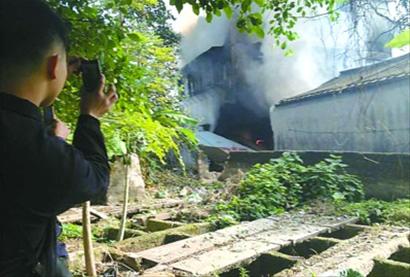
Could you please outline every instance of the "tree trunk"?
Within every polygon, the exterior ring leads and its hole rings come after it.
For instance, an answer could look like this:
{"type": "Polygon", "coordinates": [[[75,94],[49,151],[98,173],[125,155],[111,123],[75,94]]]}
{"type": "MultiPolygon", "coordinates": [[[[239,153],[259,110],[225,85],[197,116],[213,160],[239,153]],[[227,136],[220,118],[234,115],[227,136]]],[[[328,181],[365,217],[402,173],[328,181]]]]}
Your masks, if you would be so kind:
{"type": "Polygon", "coordinates": [[[91,221],[90,218],[90,201],[88,201],[83,204],[83,216],[82,220],[83,232],[83,238],[84,252],[85,260],[87,275],[91,277],[97,277],[96,269],[95,264],[95,260],[92,243],[91,221]]]}
{"type": "Polygon", "coordinates": [[[126,223],[128,206],[129,192],[129,173],[128,175],[129,169],[129,164],[125,164],[125,178],[124,195],[122,215],[120,226],[117,238],[118,241],[124,240],[123,239],[124,236],[126,223]]]}

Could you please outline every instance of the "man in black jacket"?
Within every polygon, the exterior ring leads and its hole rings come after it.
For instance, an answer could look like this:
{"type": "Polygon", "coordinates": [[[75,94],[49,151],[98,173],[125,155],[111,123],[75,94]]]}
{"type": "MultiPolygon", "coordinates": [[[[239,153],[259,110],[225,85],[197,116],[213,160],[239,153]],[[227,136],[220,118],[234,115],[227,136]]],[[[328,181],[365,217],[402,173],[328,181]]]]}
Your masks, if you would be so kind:
{"type": "Polygon", "coordinates": [[[96,92],[83,93],[79,116],[72,146],[64,141],[69,131],[62,122],[57,122],[54,135],[49,135],[44,126],[39,108],[49,106],[62,90],[68,73],[66,58],[67,36],[62,20],[41,0],[0,0],[0,276],[15,277],[35,276],[34,270],[40,262],[45,269],[44,276],[55,277],[56,215],[105,191],[109,182],[109,169],[104,141],[98,119],[105,114],[118,98],[113,88],[104,94],[104,78],[96,92]]]}

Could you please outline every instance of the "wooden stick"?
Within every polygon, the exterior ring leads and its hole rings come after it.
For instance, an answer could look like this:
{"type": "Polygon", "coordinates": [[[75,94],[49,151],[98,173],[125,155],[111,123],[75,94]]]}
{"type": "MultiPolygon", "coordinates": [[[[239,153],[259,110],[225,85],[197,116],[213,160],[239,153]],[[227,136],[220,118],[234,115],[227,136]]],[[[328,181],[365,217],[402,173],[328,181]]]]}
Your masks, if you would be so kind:
{"type": "Polygon", "coordinates": [[[129,166],[127,163],[125,166],[125,176],[124,195],[124,201],[123,205],[121,221],[119,230],[117,238],[117,241],[122,241],[124,236],[126,223],[128,206],[129,190],[129,166]]]}
{"type": "Polygon", "coordinates": [[[92,239],[91,225],[90,214],[90,201],[88,201],[83,204],[82,218],[83,234],[84,255],[86,267],[87,275],[91,277],[97,277],[96,269],[95,264],[95,259],[93,250],[92,239]]]}

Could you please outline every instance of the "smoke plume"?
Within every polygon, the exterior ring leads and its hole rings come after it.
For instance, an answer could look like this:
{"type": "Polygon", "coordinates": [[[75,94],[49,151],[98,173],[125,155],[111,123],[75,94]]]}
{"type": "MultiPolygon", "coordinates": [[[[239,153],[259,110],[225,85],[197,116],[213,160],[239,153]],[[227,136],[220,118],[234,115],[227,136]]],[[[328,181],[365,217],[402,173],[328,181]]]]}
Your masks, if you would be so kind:
{"type": "MultiPolygon", "coordinates": [[[[243,98],[241,102],[250,109],[257,111],[262,115],[266,115],[270,106],[285,98],[293,96],[310,90],[338,75],[339,71],[351,67],[362,65],[358,49],[363,49],[363,44],[352,45],[351,41],[352,35],[348,30],[348,14],[341,14],[339,21],[335,24],[324,17],[311,20],[300,21],[296,27],[300,37],[297,41],[289,44],[295,54],[290,57],[284,57],[284,51],[274,46],[274,39],[268,35],[261,41],[254,37],[239,33],[236,29],[234,22],[223,16],[214,19],[211,23],[207,23],[203,17],[195,17],[195,24],[184,30],[181,45],[181,52],[182,64],[188,63],[212,47],[224,45],[230,47],[236,65],[235,67],[243,77],[251,88],[252,98],[248,95],[238,96],[243,98]],[[254,59],[248,48],[258,41],[261,42],[262,62],[254,59]]],[[[384,31],[378,29],[387,27],[385,22],[381,22],[379,17],[377,25],[372,25],[371,36],[384,31]]]]}

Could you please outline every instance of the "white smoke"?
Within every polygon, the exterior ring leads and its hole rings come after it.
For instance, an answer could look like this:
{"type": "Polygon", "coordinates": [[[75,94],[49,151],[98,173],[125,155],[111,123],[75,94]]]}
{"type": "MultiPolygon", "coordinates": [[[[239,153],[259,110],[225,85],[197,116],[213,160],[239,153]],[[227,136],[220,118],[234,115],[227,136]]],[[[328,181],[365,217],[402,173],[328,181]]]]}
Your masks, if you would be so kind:
{"type": "Polygon", "coordinates": [[[226,16],[217,17],[210,23],[206,22],[205,17],[197,17],[191,13],[191,19],[195,18],[196,22],[195,28],[189,28],[181,27],[184,31],[182,32],[181,47],[181,51],[182,63],[183,65],[188,63],[204,52],[215,46],[223,46],[226,41],[231,25],[231,21],[226,18],[226,16]]]}
{"type": "MultiPolygon", "coordinates": [[[[240,95],[241,103],[265,116],[269,107],[284,98],[290,97],[311,90],[330,79],[338,75],[341,70],[362,65],[364,60],[360,60],[359,50],[364,48],[366,41],[360,42],[356,36],[357,45],[353,44],[348,22],[348,14],[341,14],[339,21],[335,23],[324,17],[299,22],[296,29],[300,37],[297,41],[288,44],[295,54],[290,57],[284,57],[284,51],[274,46],[274,39],[268,35],[261,42],[261,51],[263,55],[263,62],[255,60],[253,56],[248,54],[247,47],[251,47],[258,39],[237,32],[234,22],[223,16],[215,18],[211,23],[207,23],[203,17],[195,17],[196,27],[185,28],[181,44],[181,55],[183,65],[188,63],[212,47],[225,45],[229,47],[236,63],[235,67],[250,86],[252,95],[240,95]]],[[[381,27],[386,28],[386,24],[378,19],[378,24],[368,23],[372,26],[371,33],[363,27],[362,33],[358,32],[359,36],[367,31],[370,37],[377,33],[381,27]]]]}
{"type": "Polygon", "coordinates": [[[335,53],[335,42],[328,43],[331,47],[324,45],[321,40],[320,31],[330,33],[328,30],[322,30],[321,25],[319,21],[301,22],[295,29],[299,31],[300,37],[297,41],[290,44],[291,49],[296,53],[292,56],[285,56],[283,50],[274,46],[274,39],[268,35],[262,42],[261,51],[263,55],[263,63],[259,63],[251,59],[245,55],[237,55],[242,65],[241,68],[248,83],[254,88],[253,93],[257,94],[255,98],[259,101],[258,106],[266,111],[269,107],[284,98],[293,96],[315,88],[324,82],[337,75],[338,71],[337,64],[337,59],[335,53]]]}

